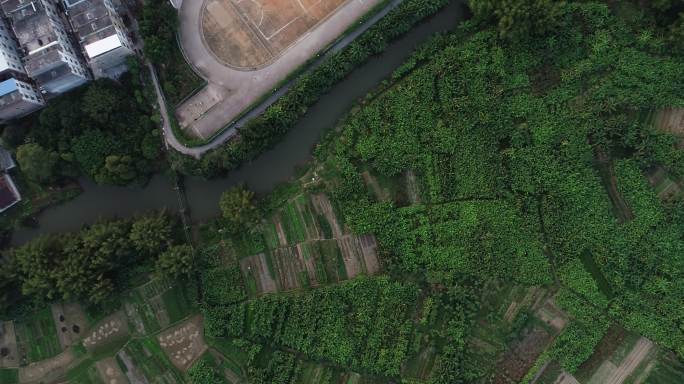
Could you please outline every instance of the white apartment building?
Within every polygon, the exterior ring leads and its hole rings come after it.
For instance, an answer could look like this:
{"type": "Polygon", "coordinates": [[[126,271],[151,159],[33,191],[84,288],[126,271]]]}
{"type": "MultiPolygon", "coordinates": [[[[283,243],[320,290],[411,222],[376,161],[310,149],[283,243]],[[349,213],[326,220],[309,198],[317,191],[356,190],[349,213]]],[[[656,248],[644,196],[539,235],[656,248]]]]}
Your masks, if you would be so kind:
{"type": "Polygon", "coordinates": [[[112,0],[63,0],[69,20],[83,50],[84,55],[96,78],[108,77],[115,78],[127,70],[126,63],[126,58],[134,53],[132,43],[127,35],[127,31],[118,13],[112,0]]]}
{"type": "Polygon", "coordinates": [[[16,72],[26,74],[20,56],[16,42],[9,27],[7,25],[4,19],[0,18],[0,75],[9,72],[16,72]]]}
{"type": "Polygon", "coordinates": [[[0,120],[8,120],[24,116],[34,111],[43,107],[45,103],[40,93],[36,91],[32,85],[26,82],[11,78],[0,83],[0,120]]]}

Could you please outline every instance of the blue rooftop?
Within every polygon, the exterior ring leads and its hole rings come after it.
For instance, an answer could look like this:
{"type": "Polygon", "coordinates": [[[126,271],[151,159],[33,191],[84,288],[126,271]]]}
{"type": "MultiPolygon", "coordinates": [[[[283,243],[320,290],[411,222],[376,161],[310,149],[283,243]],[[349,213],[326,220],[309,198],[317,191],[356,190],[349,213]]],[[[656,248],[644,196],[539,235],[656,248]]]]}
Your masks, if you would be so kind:
{"type": "Polygon", "coordinates": [[[17,90],[18,88],[17,84],[15,80],[16,79],[9,79],[2,82],[0,82],[0,97],[4,96],[17,90]]]}

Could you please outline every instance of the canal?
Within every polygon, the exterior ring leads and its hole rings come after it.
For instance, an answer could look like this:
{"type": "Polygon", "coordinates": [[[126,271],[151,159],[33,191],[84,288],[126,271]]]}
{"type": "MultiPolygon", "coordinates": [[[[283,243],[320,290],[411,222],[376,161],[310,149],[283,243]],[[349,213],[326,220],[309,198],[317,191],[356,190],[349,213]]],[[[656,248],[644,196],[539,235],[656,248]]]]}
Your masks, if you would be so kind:
{"type": "MultiPolygon", "coordinates": [[[[218,201],[222,192],[232,186],[243,183],[258,193],[267,193],[276,185],[292,178],[296,168],[310,160],[312,149],[324,133],[335,125],[353,105],[386,78],[409,57],[416,47],[436,33],[454,29],[465,16],[464,4],[456,0],[436,14],[414,28],[403,37],[388,46],[383,54],[373,57],[365,64],[356,69],[344,80],[336,85],[315,104],[299,122],[274,148],[266,152],[253,161],[230,173],[227,178],[209,180],[193,177],[185,178],[184,183],[192,221],[199,221],[211,218],[219,214],[218,201]]],[[[47,209],[37,216],[38,227],[32,228],[22,228],[14,231],[12,245],[20,245],[42,234],[78,230],[82,225],[95,222],[100,219],[121,218],[153,210],[165,209],[175,213],[178,209],[178,200],[171,181],[162,175],[155,175],[144,188],[100,186],[89,180],[80,180],[84,192],[76,198],[64,204],[47,209]]]]}

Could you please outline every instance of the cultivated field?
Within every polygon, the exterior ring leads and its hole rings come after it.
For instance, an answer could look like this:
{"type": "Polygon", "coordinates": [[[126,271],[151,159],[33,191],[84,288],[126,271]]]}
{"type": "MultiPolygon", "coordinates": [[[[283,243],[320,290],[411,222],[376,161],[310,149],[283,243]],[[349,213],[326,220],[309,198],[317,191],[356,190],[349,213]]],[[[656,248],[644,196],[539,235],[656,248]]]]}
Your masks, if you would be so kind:
{"type": "Polygon", "coordinates": [[[197,316],[177,326],[164,331],[156,337],[162,349],[169,357],[174,366],[181,371],[187,371],[196,359],[198,358],[206,351],[207,347],[203,339],[203,326],[201,316],[197,316]]]}
{"type": "Polygon", "coordinates": [[[219,61],[231,67],[245,70],[256,69],[270,63],[310,30],[337,10],[345,0],[206,0],[202,16],[202,31],[205,43],[219,61]]]}
{"type": "Polygon", "coordinates": [[[270,292],[285,291],[337,282],[353,278],[361,274],[370,275],[377,274],[381,269],[375,238],[369,235],[355,235],[340,223],[329,199],[323,194],[310,195],[302,194],[287,201],[279,211],[261,227],[264,249],[253,255],[239,254],[240,265],[248,291],[252,296],[270,292]]]}

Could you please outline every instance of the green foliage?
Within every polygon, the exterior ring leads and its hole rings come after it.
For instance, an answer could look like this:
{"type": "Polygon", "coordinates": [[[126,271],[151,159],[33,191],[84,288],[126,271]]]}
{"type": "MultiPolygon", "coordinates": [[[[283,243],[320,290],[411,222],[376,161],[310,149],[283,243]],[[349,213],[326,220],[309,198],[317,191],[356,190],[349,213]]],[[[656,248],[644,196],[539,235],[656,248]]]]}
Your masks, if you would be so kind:
{"type": "Polygon", "coordinates": [[[225,378],[221,373],[210,353],[205,353],[201,358],[192,365],[188,372],[188,376],[191,384],[219,384],[228,383],[225,378]]]}
{"type": "Polygon", "coordinates": [[[244,188],[244,186],[237,186],[228,190],[223,193],[219,202],[219,206],[226,222],[227,230],[231,233],[236,234],[243,231],[250,231],[259,219],[258,211],[254,201],[254,193],[244,188]]]}
{"type": "Polygon", "coordinates": [[[194,252],[191,246],[185,244],[172,246],[160,254],[156,262],[155,269],[158,275],[169,278],[173,280],[183,277],[187,277],[191,274],[193,267],[193,262],[194,252]]]}
{"type": "MultiPolygon", "coordinates": [[[[51,101],[40,113],[37,119],[29,129],[26,140],[36,143],[45,149],[46,168],[51,165],[61,170],[61,176],[73,177],[83,173],[101,184],[125,185],[145,178],[152,170],[154,161],[160,152],[151,150],[149,140],[144,140],[154,128],[150,116],[153,111],[145,100],[138,101],[129,95],[129,90],[137,90],[141,87],[139,79],[125,75],[117,82],[106,80],[98,80],[51,101]],[[52,159],[58,156],[59,162],[52,159]]],[[[160,143],[156,142],[156,147],[160,148],[160,143]]]]}
{"type": "MultiPolygon", "coordinates": [[[[124,277],[131,264],[138,262],[146,262],[144,255],[139,254],[130,240],[133,224],[129,221],[111,221],[98,223],[85,228],[79,232],[63,235],[43,236],[9,252],[8,256],[13,269],[9,274],[15,284],[21,287],[21,293],[36,301],[60,299],[67,300],[82,300],[90,304],[99,304],[110,298],[120,280],[124,277]]],[[[173,242],[169,238],[167,242],[159,243],[156,252],[161,253],[173,242]]],[[[168,227],[159,229],[170,232],[171,219],[161,219],[168,227]]],[[[143,218],[144,222],[150,218],[143,218]]]]}
{"type": "Polygon", "coordinates": [[[241,272],[239,267],[235,266],[226,268],[203,268],[202,275],[202,288],[204,301],[210,305],[217,306],[236,303],[247,299],[241,272]]]}
{"type": "Polygon", "coordinates": [[[18,165],[28,178],[39,183],[48,183],[54,181],[58,173],[56,166],[59,160],[58,154],[52,151],[47,150],[40,145],[35,143],[30,143],[19,146],[16,153],[18,165]]]}
{"type": "Polygon", "coordinates": [[[565,11],[565,2],[550,0],[469,0],[469,5],[475,17],[495,24],[501,37],[513,39],[523,39],[530,35],[541,35],[553,32],[557,28],[562,26],[562,21],[565,11]]]}

